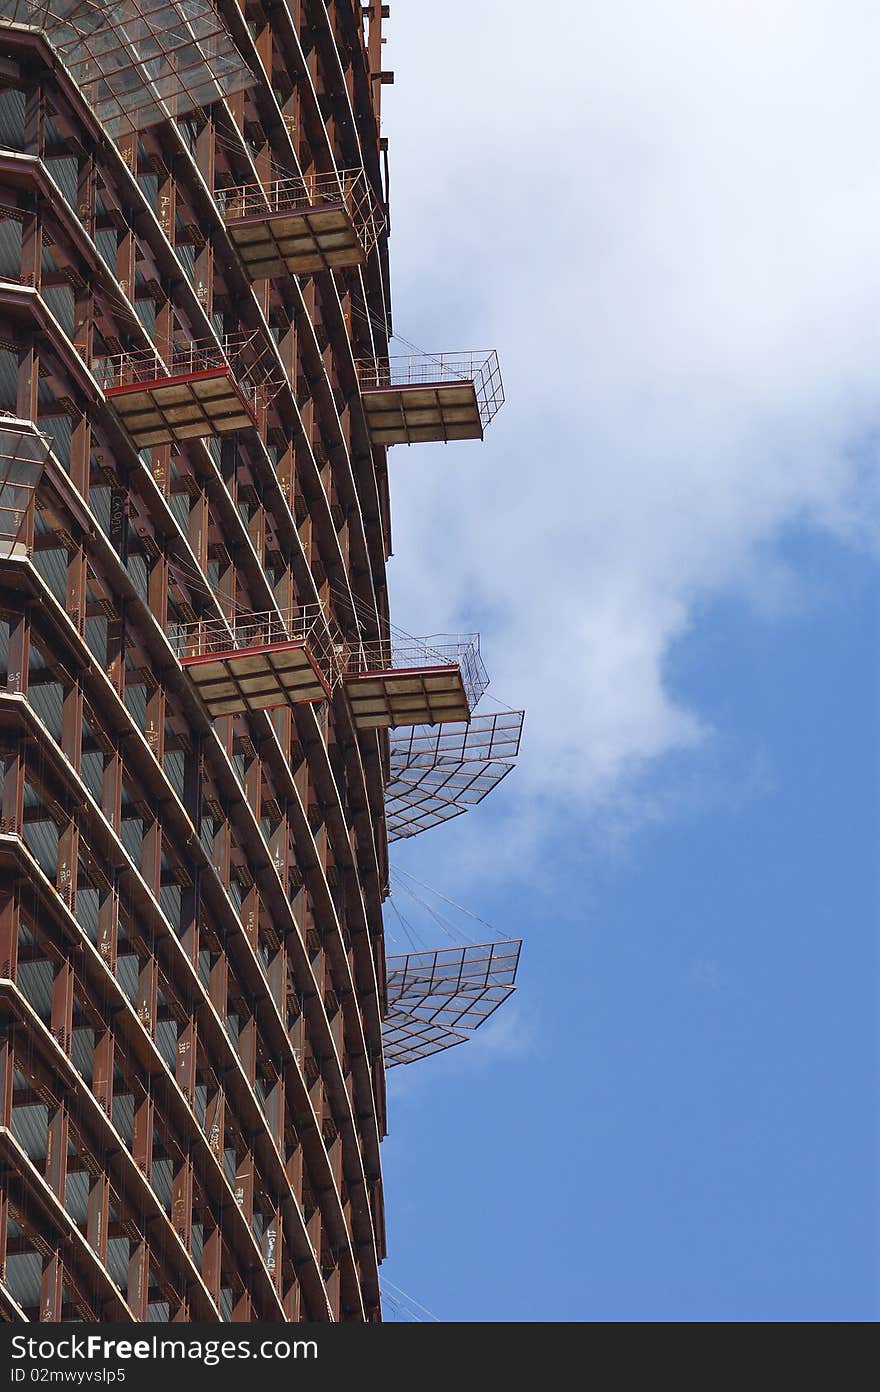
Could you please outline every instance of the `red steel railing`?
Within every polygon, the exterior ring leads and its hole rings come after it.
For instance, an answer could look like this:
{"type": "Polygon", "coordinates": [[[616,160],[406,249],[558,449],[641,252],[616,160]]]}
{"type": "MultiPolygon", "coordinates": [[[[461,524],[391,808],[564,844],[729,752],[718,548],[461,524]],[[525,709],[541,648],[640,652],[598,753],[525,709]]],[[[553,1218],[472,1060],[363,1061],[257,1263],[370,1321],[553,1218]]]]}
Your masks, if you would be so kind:
{"type": "Polygon", "coordinates": [[[164,379],[191,376],[216,370],[226,370],[232,376],[243,395],[253,398],[257,391],[240,362],[241,354],[253,336],[241,334],[227,336],[218,342],[212,339],[192,340],[174,344],[163,357],[155,347],[127,352],[105,358],[96,367],[96,374],[104,390],[127,386],[159,382],[164,379]]]}
{"type": "Polygon", "coordinates": [[[311,173],[274,179],[265,184],[255,183],[218,190],[216,195],[227,224],[233,224],[238,221],[288,213],[303,213],[325,206],[344,206],[348,211],[365,251],[369,252],[384,228],[385,220],[364,169],[350,169],[326,173],[311,173]]]}

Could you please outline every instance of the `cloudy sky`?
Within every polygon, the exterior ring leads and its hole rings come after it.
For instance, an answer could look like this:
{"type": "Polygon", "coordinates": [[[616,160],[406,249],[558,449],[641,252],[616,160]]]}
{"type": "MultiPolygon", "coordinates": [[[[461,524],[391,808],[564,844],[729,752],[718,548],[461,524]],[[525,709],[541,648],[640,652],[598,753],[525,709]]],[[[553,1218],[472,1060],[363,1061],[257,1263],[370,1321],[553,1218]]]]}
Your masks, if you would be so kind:
{"type": "MultiPolygon", "coordinates": [[[[587,1041],[574,1030],[550,1047],[548,961],[584,948],[588,924],[628,911],[634,971],[646,989],[658,965],[637,936],[658,914],[695,933],[706,912],[685,852],[694,842],[720,900],[742,892],[741,862],[724,858],[784,814],[793,879],[764,887],[776,921],[808,915],[816,895],[794,872],[812,836],[828,846],[828,830],[797,821],[831,796],[824,778],[851,762],[853,783],[834,790],[876,832],[876,763],[867,690],[876,691],[880,282],[879,12],[860,0],[670,0],[665,4],[563,0],[549,12],[519,0],[448,0],[439,8],[397,0],[386,28],[395,86],[382,89],[391,168],[393,298],[397,333],[430,351],[497,346],[509,399],[483,443],[393,450],[393,617],[410,633],[479,629],[496,699],[529,710],[521,766],[485,807],[407,847],[398,862],[531,944],[542,965],[524,968],[524,988],[470,1064],[443,1059],[396,1083],[401,1100],[386,1162],[407,1194],[420,1117],[448,1086],[451,1119],[462,1090],[493,1050],[512,1077],[570,1069],[587,1041]],[[811,735],[829,761],[807,787],[798,783],[811,759],[811,735]],[[787,749],[786,736],[802,717],[804,745],[787,749]]],[[[850,836],[824,879],[832,904],[851,891],[852,952],[871,952],[878,882],[861,860],[844,869],[850,836]]],[[[680,981],[682,993],[713,991],[725,967],[696,947],[680,981]]],[[[625,965],[593,941],[578,962],[588,975],[604,968],[612,1006],[625,965]]],[[[729,1045],[733,1004],[690,1042],[710,1051],[729,1045]]],[[[431,1292],[442,1318],[506,1318],[471,1305],[463,1314],[442,1282],[431,1292]]],[[[415,1217],[392,1199],[392,1249],[407,1252],[415,1217]]],[[[404,1289],[430,1284],[430,1274],[402,1257],[388,1269],[404,1289]]],[[[865,1000],[860,1046],[876,1058],[876,998],[865,1000]]],[[[566,1318],[593,1318],[588,1281],[566,1318]]],[[[751,860],[757,879],[775,872],[766,846],[751,860]]],[[[740,1170],[729,1179],[744,1204],[754,1192],[740,1170]]],[[[746,983],[751,962],[733,957],[731,968],[746,983]]],[[[876,1245],[857,1258],[876,1276],[876,1245]]],[[[819,1289],[802,1304],[822,1319],[819,1289]]],[[[763,1173],[783,1162],[770,1143],[763,1173]]],[[[718,926],[725,950],[737,929],[718,926]]],[[[704,1317],[725,1318],[722,1298],[704,1317]]]]}

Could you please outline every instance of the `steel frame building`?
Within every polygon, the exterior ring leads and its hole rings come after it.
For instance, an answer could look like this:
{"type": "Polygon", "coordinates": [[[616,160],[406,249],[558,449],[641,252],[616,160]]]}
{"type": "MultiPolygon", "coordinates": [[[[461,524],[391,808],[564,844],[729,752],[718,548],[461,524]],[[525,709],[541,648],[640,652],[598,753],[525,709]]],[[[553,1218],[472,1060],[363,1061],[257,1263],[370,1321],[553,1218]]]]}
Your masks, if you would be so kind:
{"type": "MultiPolygon", "coordinates": [[[[386,446],[399,440],[477,438],[502,400],[495,358],[437,357],[419,371],[391,366],[384,151],[379,129],[384,5],[335,0],[0,0],[0,1204],[0,1312],[6,1320],[380,1320],[379,1264],[386,1248],[379,1146],[386,1127],[383,1022],[387,1001],[382,905],[388,882],[386,790],[391,774],[389,729],[466,722],[482,688],[472,648],[400,654],[389,625],[386,571],[390,534],[386,446]]],[[[431,760],[408,762],[407,799],[413,787],[431,760]]]]}

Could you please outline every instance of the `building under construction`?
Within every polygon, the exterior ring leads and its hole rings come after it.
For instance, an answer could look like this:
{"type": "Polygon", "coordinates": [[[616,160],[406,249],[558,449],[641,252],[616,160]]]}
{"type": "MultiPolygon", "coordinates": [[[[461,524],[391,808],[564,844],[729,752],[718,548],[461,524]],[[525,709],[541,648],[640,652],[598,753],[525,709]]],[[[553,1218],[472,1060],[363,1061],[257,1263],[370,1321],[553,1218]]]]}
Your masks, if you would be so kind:
{"type": "Polygon", "coordinates": [[[475,638],[408,639],[391,626],[385,578],[390,547],[387,449],[403,443],[479,439],[503,399],[494,353],[395,356],[390,315],[386,146],[380,132],[384,5],[343,0],[0,0],[0,1310],[7,1321],[378,1321],[385,1228],[379,1146],[385,1129],[385,1069],[459,1042],[512,990],[518,943],[385,956],[383,925],[390,840],[420,833],[477,803],[510,769],[518,751],[521,713],[473,714],[487,681],[475,638]]]}

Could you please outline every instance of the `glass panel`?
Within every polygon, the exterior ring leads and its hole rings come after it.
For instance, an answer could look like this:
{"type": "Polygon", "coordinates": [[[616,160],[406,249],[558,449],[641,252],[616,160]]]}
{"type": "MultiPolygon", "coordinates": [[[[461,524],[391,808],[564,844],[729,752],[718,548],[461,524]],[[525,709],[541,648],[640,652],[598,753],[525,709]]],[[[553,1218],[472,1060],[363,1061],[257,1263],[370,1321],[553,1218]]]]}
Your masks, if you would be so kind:
{"type": "Polygon", "coordinates": [[[90,0],[0,0],[0,20],[42,28],[107,132],[114,137],[196,109],[252,85],[252,74],[239,54],[224,23],[209,0],[117,0],[109,6],[90,0]]]}

